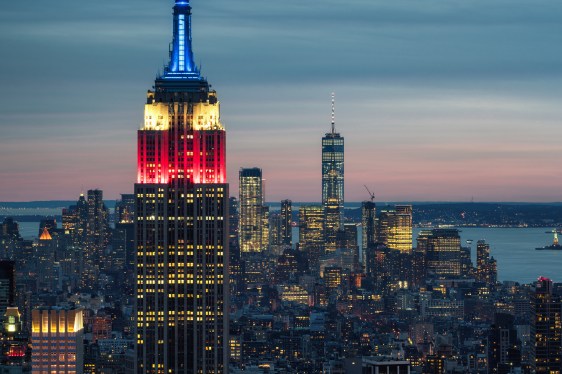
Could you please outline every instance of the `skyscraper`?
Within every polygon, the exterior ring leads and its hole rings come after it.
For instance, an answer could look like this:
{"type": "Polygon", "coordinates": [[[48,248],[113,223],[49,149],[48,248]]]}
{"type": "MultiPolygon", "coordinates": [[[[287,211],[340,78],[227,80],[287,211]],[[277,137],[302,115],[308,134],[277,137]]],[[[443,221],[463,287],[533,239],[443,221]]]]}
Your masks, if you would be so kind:
{"type": "Polygon", "coordinates": [[[15,262],[7,260],[1,260],[0,263],[0,321],[3,320],[5,314],[8,307],[12,307],[15,306],[16,283],[15,278],[15,262]]]}
{"type": "Polygon", "coordinates": [[[259,168],[242,168],[239,172],[239,227],[240,247],[241,253],[254,253],[263,251],[264,219],[263,192],[262,170],[259,168]]]}
{"type": "Polygon", "coordinates": [[[81,284],[81,288],[91,290],[95,288],[100,272],[103,268],[105,261],[105,250],[109,243],[110,237],[109,212],[103,201],[103,191],[95,189],[96,190],[88,190],[87,195],[87,219],[85,243],[83,250],[83,264],[81,284]]]}
{"type": "Polygon", "coordinates": [[[306,253],[309,260],[309,267],[314,274],[319,274],[319,262],[320,258],[324,253],[324,211],[322,206],[316,205],[309,205],[307,206],[301,206],[299,210],[299,223],[300,227],[299,232],[299,243],[300,249],[306,253]]]}
{"type": "Polygon", "coordinates": [[[224,373],[228,364],[228,186],[226,182],[225,131],[220,121],[219,103],[216,93],[201,75],[194,62],[191,44],[191,7],[188,0],[176,0],[173,10],[173,40],[170,53],[170,61],[163,74],[155,79],[154,91],[148,91],[143,126],[138,132],[138,174],[135,186],[136,203],[135,224],[137,256],[136,265],[136,372],[141,373],[224,373]]]}
{"type": "Polygon", "coordinates": [[[377,222],[376,234],[378,242],[383,243],[389,248],[398,250],[402,252],[410,253],[412,249],[412,205],[397,205],[394,210],[384,210],[381,212],[377,222]]]}
{"type": "Polygon", "coordinates": [[[322,203],[325,213],[325,231],[326,251],[334,251],[336,248],[336,237],[338,229],[343,227],[344,215],[344,139],[340,134],[336,132],[335,124],[334,98],[332,95],[332,111],[331,132],[325,134],[322,140],[322,203]]]}
{"type": "Polygon", "coordinates": [[[549,278],[540,277],[537,282],[535,288],[532,305],[533,309],[531,324],[531,338],[535,340],[532,348],[531,359],[531,363],[534,367],[536,373],[560,373],[562,369],[561,354],[562,356],[562,319],[561,319],[562,307],[561,298],[553,293],[553,283],[549,278]]]}
{"type": "Polygon", "coordinates": [[[52,307],[50,308],[41,308],[37,309],[32,312],[32,334],[31,338],[33,346],[32,357],[32,363],[33,373],[46,373],[79,374],[83,373],[84,356],[83,327],[83,311],[80,309],[72,309],[66,308],[52,307]]]}
{"type": "Polygon", "coordinates": [[[366,254],[368,253],[368,249],[373,247],[376,242],[376,204],[372,201],[364,201],[361,208],[362,210],[362,254],[363,258],[361,260],[365,266],[366,260],[366,254]]]}
{"type": "Polygon", "coordinates": [[[430,235],[424,234],[423,240],[418,242],[418,249],[425,240],[426,250],[427,271],[439,276],[459,276],[461,273],[461,253],[460,236],[458,230],[454,229],[433,229],[430,235]]]}
{"type": "Polygon", "coordinates": [[[281,214],[280,212],[281,219],[280,226],[280,231],[281,241],[283,245],[288,246],[292,246],[292,204],[291,200],[282,200],[281,203],[281,214]]]}
{"type": "Polygon", "coordinates": [[[497,265],[495,259],[492,257],[490,257],[490,246],[483,240],[479,240],[477,243],[477,258],[476,279],[487,284],[492,285],[497,282],[497,265]]]}

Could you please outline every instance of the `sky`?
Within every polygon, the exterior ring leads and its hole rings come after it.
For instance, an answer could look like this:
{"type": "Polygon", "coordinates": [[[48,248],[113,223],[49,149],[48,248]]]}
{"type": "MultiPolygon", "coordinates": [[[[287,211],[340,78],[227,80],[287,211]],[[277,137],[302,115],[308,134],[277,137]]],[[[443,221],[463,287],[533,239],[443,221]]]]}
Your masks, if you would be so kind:
{"type": "MultiPolygon", "coordinates": [[[[559,0],[283,0],[193,0],[193,43],[195,59],[221,100],[221,119],[227,130],[227,163],[231,194],[237,195],[239,167],[261,167],[266,181],[266,200],[320,201],[321,195],[321,136],[330,129],[331,93],[336,92],[336,128],[345,138],[345,201],[368,200],[366,184],[380,201],[562,201],[562,174],[558,163],[562,156],[562,5],[559,0]]],[[[172,0],[99,0],[90,2],[29,0],[4,2],[0,16],[0,201],[74,199],[85,189],[102,188],[108,200],[133,191],[136,173],[136,132],[141,124],[146,93],[165,63],[172,34],[172,0]]]]}

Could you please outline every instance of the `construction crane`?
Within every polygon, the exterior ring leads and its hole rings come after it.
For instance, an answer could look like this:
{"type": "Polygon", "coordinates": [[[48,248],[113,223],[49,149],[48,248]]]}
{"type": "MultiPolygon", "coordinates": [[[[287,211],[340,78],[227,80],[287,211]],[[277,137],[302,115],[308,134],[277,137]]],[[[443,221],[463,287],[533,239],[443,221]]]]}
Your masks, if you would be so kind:
{"type": "Polygon", "coordinates": [[[365,184],[364,186],[368,192],[369,193],[371,202],[373,202],[375,198],[375,194],[371,192],[367,186],[365,184]]]}

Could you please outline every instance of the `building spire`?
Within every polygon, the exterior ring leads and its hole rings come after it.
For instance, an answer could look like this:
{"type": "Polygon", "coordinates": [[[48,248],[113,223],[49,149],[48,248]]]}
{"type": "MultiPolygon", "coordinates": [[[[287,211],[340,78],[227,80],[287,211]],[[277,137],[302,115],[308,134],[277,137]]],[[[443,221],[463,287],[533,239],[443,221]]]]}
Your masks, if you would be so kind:
{"type": "Polygon", "coordinates": [[[170,54],[170,61],[164,74],[165,78],[184,78],[188,77],[197,78],[201,77],[194,61],[192,46],[191,27],[191,8],[189,0],[175,0],[174,12],[173,39],[170,54]]]}
{"type": "Polygon", "coordinates": [[[331,130],[332,134],[335,134],[335,94],[336,93],[332,92],[332,103],[331,122],[331,130]]]}

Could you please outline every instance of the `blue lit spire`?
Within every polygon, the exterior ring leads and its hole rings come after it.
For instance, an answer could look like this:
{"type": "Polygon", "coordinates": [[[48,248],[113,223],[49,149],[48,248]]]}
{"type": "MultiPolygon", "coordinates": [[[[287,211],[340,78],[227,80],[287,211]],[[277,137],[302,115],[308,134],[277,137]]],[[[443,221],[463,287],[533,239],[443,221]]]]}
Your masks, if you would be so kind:
{"type": "Polygon", "coordinates": [[[188,0],[175,0],[174,13],[173,38],[172,47],[170,53],[170,61],[162,78],[169,79],[201,79],[199,71],[195,64],[193,56],[191,32],[191,7],[188,0]]]}

